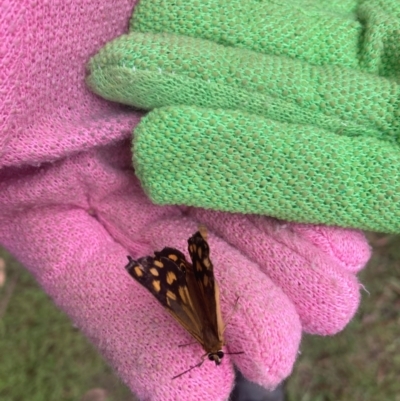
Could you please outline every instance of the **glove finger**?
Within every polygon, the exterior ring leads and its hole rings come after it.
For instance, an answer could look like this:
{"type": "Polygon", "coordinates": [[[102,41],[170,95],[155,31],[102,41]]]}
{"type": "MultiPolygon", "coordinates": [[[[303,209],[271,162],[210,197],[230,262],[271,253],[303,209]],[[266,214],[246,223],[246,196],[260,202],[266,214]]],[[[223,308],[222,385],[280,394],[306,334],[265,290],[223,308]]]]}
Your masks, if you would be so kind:
{"type": "Polygon", "coordinates": [[[200,211],[192,210],[194,217],[201,215],[203,221],[215,232],[261,266],[261,270],[270,277],[273,282],[282,289],[293,302],[300,317],[303,329],[310,333],[323,335],[334,334],[343,329],[354,315],[359,304],[359,284],[355,276],[349,272],[318,248],[314,246],[294,232],[284,227],[281,222],[259,217],[257,221],[251,221],[245,215],[231,214],[209,211],[200,211]]]}
{"type": "MultiPolygon", "coordinates": [[[[336,263],[348,271],[355,274],[365,267],[371,256],[372,251],[364,234],[362,231],[329,226],[305,224],[289,223],[288,228],[296,233],[303,238],[308,240],[312,244],[320,249],[336,261],[336,263]]],[[[250,220],[256,219],[256,216],[249,216],[250,220]]]]}
{"type": "Polygon", "coordinates": [[[185,400],[226,400],[235,377],[228,356],[222,365],[217,367],[207,361],[200,369],[195,369],[180,379],[170,380],[173,376],[182,372],[199,361],[203,352],[198,345],[181,348],[177,346],[190,342],[190,337],[170,316],[147,290],[132,279],[125,271],[127,251],[113,239],[99,222],[85,211],[76,208],[55,206],[44,209],[32,209],[16,216],[13,220],[0,219],[0,241],[26,266],[33,272],[39,282],[60,308],[67,312],[72,319],[98,347],[128,385],[141,399],[166,401],[185,400]]]}
{"type": "MultiPolygon", "coordinates": [[[[262,273],[257,265],[224,241],[210,232],[209,236],[210,256],[214,266],[216,278],[219,284],[221,299],[221,311],[227,325],[224,335],[227,342],[228,352],[244,352],[238,355],[230,355],[235,364],[248,379],[268,388],[274,388],[285,378],[290,374],[296,357],[301,335],[301,325],[294,306],[286,296],[266,275],[262,273]],[[238,297],[238,304],[234,306],[238,297]]],[[[172,246],[181,250],[187,250],[187,238],[197,230],[197,225],[192,219],[166,219],[147,229],[146,238],[153,243],[154,249],[160,249],[164,246],[172,246]]],[[[204,222],[199,214],[198,222],[204,222]]]]}
{"type": "Polygon", "coordinates": [[[89,61],[87,83],[94,92],[108,99],[146,109],[151,109],[164,106],[189,105],[208,108],[237,109],[283,122],[315,126],[340,135],[363,137],[370,136],[393,142],[399,139],[397,108],[399,86],[395,81],[341,67],[328,65],[315,66],[299,60],[262,54],[244,49],[223,46],[207,40],[169,34],[157,34],[133,32],[113,40],[89,61]]]}
{"type": "Polygon", "coordinates": [[[247,0],[244,4],[242,0],[203,1],[199,8],[197,0],[186,0],[184,5],[176,1],[154,0],[142,0],[135,9],[130,22],[130,30],[145,33],[169,33],[212,40],[222,45],[251,49],[258,52],[299,58],[317,65],[325,63],[340,64],[355,68],[358,66],[358,48],[361,23],[355,21],[353,15],[344,13],[342,8],[338,13],[331,9],[336,6],[332,4],[321,6],[317,3],[308,4],[306,13],[289,2],[276,4],[270,1],[247,0]],[[319,40],[322,38],[340,38],[340,40],[319,40]]]}
{"type": "Polygon", "coordinates": [[[352,138],[337,135],[312,127],[280,123],[238,111],[202,109],[194,107],[181,106],[158,109],[151,112],[143,119],[135,131],[134,144],[134,161],[136,172],[150,198],[157,204],[181,204],[217,210],[246,213],[263,214],[286,220],[351,227],[383,232],[400,232],[400,149],[375,138],[358,138],[356,151],[352,138]]]}
{"type": "Polygon", "coordinates": [[[202,1],[200,8],[197,0],[188,0],[183,4],[175,1],[155,0],[142,0],[136,8],[130,23],[130,30],[144,32],[164,32],[212,40],[222,45],[250,49],[259,52],[304,60],[314,65],[330,64],[343,66],[347,68],[362,69],[372,74],[398,77],[397,57],[393,57],[399,47],[400,5],[396,1],[383,2],[378,1],[346,2],[322,2],[302,3],[249,0],[245,2],[238,0],[202,1]]]}

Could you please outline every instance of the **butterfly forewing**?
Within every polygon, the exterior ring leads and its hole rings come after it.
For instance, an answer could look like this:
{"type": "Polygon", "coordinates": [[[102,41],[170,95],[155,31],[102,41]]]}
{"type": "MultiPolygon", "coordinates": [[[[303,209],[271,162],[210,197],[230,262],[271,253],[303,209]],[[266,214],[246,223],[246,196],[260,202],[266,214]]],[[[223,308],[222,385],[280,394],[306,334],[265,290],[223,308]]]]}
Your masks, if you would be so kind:
{"type": "Polygon", "coordinates": [[[203,333],[204,343],[209,347],[204,347],[207,352],[216,352],[221,349],[224,344],[223,337],[223,323],[220,311],[219,289],[218,284],[214,278],[213,265],[209,257],[210,253],[209,247],[206,238],[206,232],[203,226],[201,229],[188,239],[188,244],[189,252],[192,262],[193,274],[196,282],[197,294],[205,316],[204,317],[203,333]]]}

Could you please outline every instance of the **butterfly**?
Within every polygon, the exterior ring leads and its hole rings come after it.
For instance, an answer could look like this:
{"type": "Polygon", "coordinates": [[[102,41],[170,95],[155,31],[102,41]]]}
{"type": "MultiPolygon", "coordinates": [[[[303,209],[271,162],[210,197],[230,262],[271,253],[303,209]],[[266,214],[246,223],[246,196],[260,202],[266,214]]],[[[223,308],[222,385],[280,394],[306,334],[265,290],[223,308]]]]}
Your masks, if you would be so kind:
{"type": "Polygon", "coordinates": [[[125,268],[131,276],[153,294],[154,296],[181,326],[202,346],[206,353],[202,358],[201,362],[173,378],[179,377],[191,370],[202,365],[206,357],[219,366],[224,355],[222,348],[225,344],[223,336],[224,326],[220,309],[220,300],[218,284],[214,277],[213,266],[209,256],[210,252],[207,240],[207,231],[204,226],[200,226],[198,231],[188,239],[188,249],[192,263],[188,262],[183,253],[174,248],[166,247],[159,252],[155,251],[154,256],[148,256],[135,260],[128,256],[129,262],[125,268]]]}

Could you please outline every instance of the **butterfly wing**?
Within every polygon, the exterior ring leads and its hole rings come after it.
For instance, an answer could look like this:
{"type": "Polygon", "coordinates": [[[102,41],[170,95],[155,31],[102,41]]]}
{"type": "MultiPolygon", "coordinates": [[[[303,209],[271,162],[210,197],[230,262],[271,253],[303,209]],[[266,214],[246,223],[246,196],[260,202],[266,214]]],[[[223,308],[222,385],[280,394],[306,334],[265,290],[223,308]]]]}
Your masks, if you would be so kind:
{"type": "Polygon", "coordinates": [[[204,312],[203,335],[204,342],[209,345],[206,351],[213,352],[219,351],[224,343],[223,336],[223,322],[220,309],[219,287],[214,277],[213,265],[209,256],[210,252],[207,240],[207,233],[205,227],[201,226],[198,232],[188,239],[188,245],[189,251],[192,261],[193,274],[196,282],[196,290],[198,301],[202,306],[204,312]]]}
{"type": "Polygon", "coordinates": [[[187,274],[191,275],[192,267],[181,252],[173,248],[164,248],[161,252],[156,252],[154,257],[148,256],[135,260],[128,256],[129,262],[126,269],[133,278],[150,291],[161,304],[200,344],[203,344],[202,333],[202,320],[198,313],[196,301],[192,299],[187,281],[187,274]]]}

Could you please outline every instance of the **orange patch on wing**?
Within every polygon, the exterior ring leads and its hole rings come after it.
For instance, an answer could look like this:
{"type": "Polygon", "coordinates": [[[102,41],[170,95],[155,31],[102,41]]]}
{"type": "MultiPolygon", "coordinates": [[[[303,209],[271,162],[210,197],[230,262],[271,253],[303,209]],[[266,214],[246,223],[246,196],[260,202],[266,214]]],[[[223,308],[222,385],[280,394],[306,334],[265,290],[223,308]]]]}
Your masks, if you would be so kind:
{"type": "Polygon", "coordinates": [[[184,287],[179,287],[179,293],[180,297],[185,304],[189,303],[188,302],[186,292],[184,287]]]}
{"type": "Polygon", "coordinates": [[[171,285],[175,280],[176,282],[177,278],[174,272],[168,272],[166,278],[168,284],[171,285]]]}
{"type": "Polygon", "coordinates": [[[178,256],[174,254],[170,254],[169,256],[168,254],[168,258],[176,262],[178,260],[178,256]]]}
{"type": "Polygon", "coordinates": [[[158,280],[154,280],[152,283],[152,285],[156,292],[160,292],[161,288],[160,281],[158,280]]]}
{"type": "Polygon", "coordinates": [[[201,271],[202,269],[201,265],[199,261],[196,261],[196,269],[197,271],[201,271]]]}
{"type": "Polygon", "coordinates": [[[134,271],[137,277],[141,277],[143,276],[143,272],[141,268],[139,266],[135,266],[134,269],[134,271]]]}

